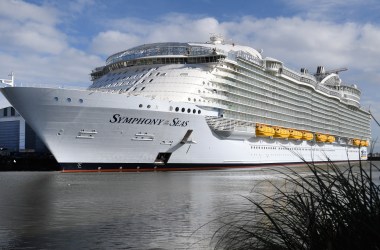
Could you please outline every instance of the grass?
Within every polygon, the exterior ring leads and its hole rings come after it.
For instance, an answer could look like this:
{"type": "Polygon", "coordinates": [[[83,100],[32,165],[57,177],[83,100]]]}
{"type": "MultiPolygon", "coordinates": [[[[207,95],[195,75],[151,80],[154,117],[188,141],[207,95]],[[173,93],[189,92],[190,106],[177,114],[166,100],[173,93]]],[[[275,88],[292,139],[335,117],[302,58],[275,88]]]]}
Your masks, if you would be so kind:
{"type": "Polygon", "coordinates": [[[299,249],[380,249],[380,186],[373,182],[372,175],[374,168],[379,169],[371,162],[367,165],[362,162],[354,163],[348,161],[344,166],[329,162],[325,165],[319,165],[305,162],[310,171],[310,175],[305,176],[290,168],[277,170],[283,178],[280,182],[268,181],[272,192],[260,193],[254,192],[255,196],[244,197],[249,201],[250,207],[246,210],[228,214],[218,219],[221,225],[212,237],[212,243],[215,249],[299,249]]]}

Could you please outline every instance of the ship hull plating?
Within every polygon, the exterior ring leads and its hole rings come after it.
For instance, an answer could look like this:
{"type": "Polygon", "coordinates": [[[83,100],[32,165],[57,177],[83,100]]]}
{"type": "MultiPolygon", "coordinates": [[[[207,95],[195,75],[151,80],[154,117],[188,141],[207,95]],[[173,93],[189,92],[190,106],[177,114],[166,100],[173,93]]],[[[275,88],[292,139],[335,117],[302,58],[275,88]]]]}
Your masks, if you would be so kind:
{"type": "Polygon", "coordinates": [[[0,90],[46,144],[64,170],[71,171],[84,171],[88,170],[101,171],[160,170],[176,170],[219,169],[235,167],[250,167],[269,164],[331,161],[342,161],[366,159],[366,147],[354,147],[338,141],[334,143],[318,143],[313,141],[289,140],[259,137],[237,138],[230,139],[217,134],[206,124],[205,113],[211,112],[193,104],[167,101],[135,96],[126,96],[114,93],[86,90],[15,87],[0,90]]]}

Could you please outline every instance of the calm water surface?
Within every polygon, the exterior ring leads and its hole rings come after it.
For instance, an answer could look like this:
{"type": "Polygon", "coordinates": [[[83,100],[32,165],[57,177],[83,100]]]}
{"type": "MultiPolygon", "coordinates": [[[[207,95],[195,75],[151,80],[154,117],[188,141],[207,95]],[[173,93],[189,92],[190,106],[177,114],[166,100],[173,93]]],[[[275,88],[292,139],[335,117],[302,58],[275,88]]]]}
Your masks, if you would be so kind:
{"type": "MultiPolygon", "coordinates": [[[[96,173],[74,174],[55,172],[0,172],[0,249],[210,249],[210,238],[218,226],[216,222],[208,223],[227,212],[241,209],[248,204],[242,196],[249,195],[253,187],[263,180],[281,178],[279,174],[268,168],[258,168],[251,170],[165,172],[133,173],[96,173]]],[[[296,169],[307,174],[307,169],[299,165],[296,169]]],[[[379,179],[378,171],[373,178],[379,179]]]]}

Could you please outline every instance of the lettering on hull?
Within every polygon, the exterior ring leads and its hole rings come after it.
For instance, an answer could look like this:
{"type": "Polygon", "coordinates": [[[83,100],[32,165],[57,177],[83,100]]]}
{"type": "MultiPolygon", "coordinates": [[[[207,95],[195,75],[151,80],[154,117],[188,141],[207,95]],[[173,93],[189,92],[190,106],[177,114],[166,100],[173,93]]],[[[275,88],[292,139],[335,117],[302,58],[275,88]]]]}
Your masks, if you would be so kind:
{"type": "Polygon", "coordinates": [[[158,118],[153,118],[131,117],[123,116],[119,114],[114,114],[109,121],[111,123],[123,124],[124,123],[128,124],[145,125],[152,125],[159,126],[164,125],[178,127],[187,127],[189,121],[180,120],[179,118],[174,118],[171,120],[162,119],[158,118]]]}

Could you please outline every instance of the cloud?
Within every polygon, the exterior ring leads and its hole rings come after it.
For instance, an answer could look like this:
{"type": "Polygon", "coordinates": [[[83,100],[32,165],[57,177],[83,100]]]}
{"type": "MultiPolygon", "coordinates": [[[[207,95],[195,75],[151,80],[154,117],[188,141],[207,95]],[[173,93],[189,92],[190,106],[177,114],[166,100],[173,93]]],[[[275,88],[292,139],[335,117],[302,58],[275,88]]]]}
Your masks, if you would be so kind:
{"type": "Polygon", "coordinates": [[[361,0],[320,0],[317,2],[313,0],[295,0],[291,1],[283,0],[282,1],[285,5],[291,9],[296,11],[298,16],[308,19],[315,20],[326,20],[342,22],[346,22],[354,19],[358,20],[362,19],[366,19],[370,16],[374,16],[376,18],[380,9],[379,4],[377,0],[367,0],[364,2],[361,0]]]}
{"type": "Polygon", "coordinates": [[[123,33],[119,31],[110,30],[105,32],[101,32],[93,39],[92,44],[92,50],[96,53],[106,55],[108,56],[117,52],[121,51],[139,44],[142,38],[134,34],[123,33]]]}
{"type": "Polygon", "coordinates": [[[0,78],[7,76],[10,71],[14,71],[16,75],[16,83],[41,84],[39,83],[58,84],[75,83],[79,85],[90,85],[89,74],[91,69],[102,64],[102,60],[98,57],[72,47],[67,41],[67,35],[58,28],[60,14],[56,9],[45,5],[39,6],[20,1],[5,0],[0,2],[0,32],[2,36],[0,40],[0,62],[4,65],[0,67],[0,78]]]}
{"type": "Polygon", "coordinates": [[[88,8],[95,4],[95,0],[74,0],[76,1],[72,1],[68,2],[68,7],[70,11],[71,12],[80,13],[86,8],[88,8]]]}
{"type": "Polygon", "coordinates": [[[66,36],[55,28],[56,24],[58,23],[57,12],[49,6],[38,6],[19,1],[4,0],[6,1],[0,1],[0,34],[2,34],[0,41],[0,47],[9,52],[16,53],[22,53],[30,51],[40,52],[38,53],[59,54],[66,46],[66,36]]]}
{"type": "Polygon", "coordinates": [[[105,55],[130,48],[137,45],[152,42],[175,41],[207,41],[211,33],[223,34],[228,39],[233,40],[237,43],[244,44],[257,48],[264,48],[264,53],[297,67],[315,67],[323,63],[328,68],[335,67],[348,66],[363,69],[362,62],[357,59],[365,55],[371,63],[371,68],[380,68],[379,58],[380,52],[376,45],[380,43],[380,27],[370,24],[357,24],[348,22],[343,24],[305,19],[298,17],[286,17],[258,19],[248,16],[232,21],[220,22],[212,17],[197,17],[178,14],[167,15],[152,21],[137,19],[118,19],[109,21],[109,25],[112,29],[101,32],[93,38],[91,47],[94,53],[105,55]]]}
{"type": "Polygon", "coordinates": [[[57,13],[55,9],[48,6],[40,6],[28,3],[23,1],[13,0],[2,0],[0,3],[0,18],[14,21],[19,22],[30,22],[45,23],[51,25],[53,25],[58,22],[57,13]]]}
{"type": "Polygon", "coordinates": [[[139,45],[147,43],[175,41],[177,42],[202,41],[206,41],[209,39],[210,33],[219,33],[223,31],[223,28],[215,18],[210,17],[194,18],[190,16],[174,13],[161,17],[160,19],[153,21],[131,18],[111,20],[108,23],[108,27],[113,27],[111,29],[100,33],[93,38],[91,47],[93,52],[102,55],[107,55],[139,45]]]}

